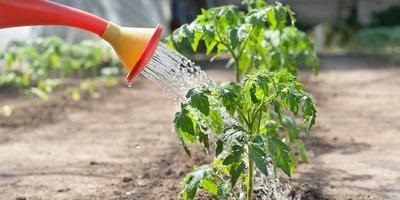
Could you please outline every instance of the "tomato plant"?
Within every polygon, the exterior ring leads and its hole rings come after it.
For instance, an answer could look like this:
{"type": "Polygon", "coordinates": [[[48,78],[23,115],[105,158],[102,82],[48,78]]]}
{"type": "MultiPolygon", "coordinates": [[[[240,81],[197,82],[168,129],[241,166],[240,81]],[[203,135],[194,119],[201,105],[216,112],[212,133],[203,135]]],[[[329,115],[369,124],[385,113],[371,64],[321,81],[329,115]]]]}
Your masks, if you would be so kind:
{"type": "Polygon", "coordinates": [[[198,190],[202,188],[219,198],[229,198],[239,199],[239,194],[245,193],[246,199],[251,200],[253,191],[254,170],[259,170],[264,176],[269,173],[267,165],[272,164],[275,170],[279,169],[289,176],[294,172],[297,162],[296,152],[304,163],[308,162],[304,144],[299,135],[302,131],[308,133],[315,123],[316,111],[311,95],[306,92],[295,76],[299,65],[312,66],[316,74],[319,68],[319,60],[307,35],[296,28],[294,14],[290,8],[279,3],[273,5],[261,0],[245,0],[248,11],[241,11],[233,6],[227,6],[217,7],[205,10],[192,23],[184,25],[175,31],[166,39],[166,43],[173,48],[182,51],[189,47],[194,51],[198,50],[200,42],[204,43],[207,55],[215,52],[211,60],[225,53],[231,56],[229,63],[235,66],[236,82],[229,82],[218,85],[213,83],[196,88],[191,89],[186,96],[187,101],[181,105],[181,111],[176,113],[174,121],[176,131],[186,153],[190,155],[188,143],[194,144],[199,143],[208,151],[211,147],[215,147],[215,159],[211,164],[197,167],[183,179],[182,199],[194,199],[198,190]],[[303,118],[302,123],[298,123],[298,115],[303,118]],[[247,75],[242,82],[241,78],[247,75]]]}
{"type": "Polygon", "coordinates": [[[248,12],[240,11],[234,6],[225,6],[212,8],[208,10],[202,10],[202,14],[197,17],[192,23],[186,24],[174,31],[172,35],[166,39],[166,43],[171,47],[181,51],[189,47],[194,51],[198,51],[199,43],[203,42],[206,48],[206,52],[209,56],[214,50],[216,53],[211,60],[227,52],[232,58],[227,64],[235,66],[236,76],[236,81],[239,82],[242,76],[250,72],[255,69],[267,69],[271,71],[287,70],[291,73],[296,74],[298,65],[304,65],[313,67],[314,72],[317,73],[319,68],[319,60],[315,52],[312,44],[309,40],[306,34],[298,30],[295,26],[295,20],[294,13],[290,8],[279,3],[275,5],[266,3],[262,0],[247,0],[243,2],[248,6],[248,12]]]}
{"type": "Polygon", "coordinates": [[[296,167],[296,157],[294,152],[298,152],[303,162],[308,162],[303,143],[299,136],[303,129],[307,134],[315,123],[316,111],[312,98],[296,80],[294,76],[286,72],[274,73],[263,70],[247,77],[241,85],[234,82],[224,83],[220,85],[204,85],[190,90],[187,95],[188,102],[181,105],[181,111],[175,114],[175,127],[186,153],[190,155],[190,151],[186,143],[201,143],[205,149],[209,150],[211,142],[215,141],[215,159],[212,164],[198,167],[184,179],[183,199],[193,199],[198,188],[202,188],[219,197],[235,196],[243,188],[247,188],[247,199],[251,199],[254,171],[254,166],[265,175],[268,174],[266,158],[270,158],[274,167],[278,168],[290,176],[296,167]],[[299,126],[292,116],[302,115],[304,126],[299,126]],[[285,131],[286,135],[281,134],[285,131]]]}

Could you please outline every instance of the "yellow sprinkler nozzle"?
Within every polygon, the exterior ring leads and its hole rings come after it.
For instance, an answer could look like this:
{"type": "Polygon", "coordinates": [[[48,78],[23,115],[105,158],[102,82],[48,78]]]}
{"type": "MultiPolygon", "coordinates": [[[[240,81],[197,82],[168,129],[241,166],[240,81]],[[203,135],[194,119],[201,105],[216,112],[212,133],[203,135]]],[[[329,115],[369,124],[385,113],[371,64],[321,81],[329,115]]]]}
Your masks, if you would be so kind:
{"type": "Polygon", "coordinates": [[[110,43],[116,52],[128,74],[126,78],[128,82],[132,82],[133,79],[139,75],[153,56],[154,52],[158,45],[162,30],[162,26],[160,24],[155,28],[139,28],[121,27],[111,22],[109,22],[106,29],[101,37],[105,40],[110,43]]]}

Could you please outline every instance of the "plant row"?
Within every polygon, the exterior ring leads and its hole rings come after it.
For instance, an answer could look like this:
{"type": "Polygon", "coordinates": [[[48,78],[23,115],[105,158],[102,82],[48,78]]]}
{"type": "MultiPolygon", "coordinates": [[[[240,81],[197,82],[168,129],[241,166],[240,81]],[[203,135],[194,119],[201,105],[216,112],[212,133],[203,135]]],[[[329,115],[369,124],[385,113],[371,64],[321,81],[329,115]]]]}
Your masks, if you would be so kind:
{"type": "MultiPolygon", "coordinates": [[[[29,42],[23,42],[19,41],[10,43],[6,49],[0,55],[1,64],[0,67],[0,87],[10,87],[39,96],[44,100],[48,99],[48,94],[55,88],[61,85],[61,79],[74,78],[84,79],[100,76],[110,76],[120,74],[121,64],[112,54],[112,49],[102,44],[91,41],[85,41],[75,44],[70,44],[65,42],[61,39],[56,37],[50,37],[48,38],[39,38],[29,42]]],[[[82,83],[83,87],[88,87],[88,81],[82,83]]]]}

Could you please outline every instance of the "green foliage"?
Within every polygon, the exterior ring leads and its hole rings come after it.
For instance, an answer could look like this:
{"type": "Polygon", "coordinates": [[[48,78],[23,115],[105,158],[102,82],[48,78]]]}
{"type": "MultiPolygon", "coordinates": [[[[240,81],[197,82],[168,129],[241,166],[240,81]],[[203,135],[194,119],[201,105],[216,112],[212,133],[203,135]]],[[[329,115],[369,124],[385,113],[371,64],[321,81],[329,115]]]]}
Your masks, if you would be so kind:
{"type": "Polygon", "coordinates": [[[305,33],[301,32],[294,26],[295,20],[293,11],[288,6],[284,6],[278,2],[276,5],[267,5],[263,0],[247,0],[244,2],[248,7],[248,12],[239,11],[235,6],[225,6],[212,8],[208,10],[202,10],[202,14],[197,17],[192,23],[186,24],[174,31],[172,35],[164,41],[170,46],[180,51],[189,48],[196,52],[201,41],[205,44],[207,56],[215,52],[212,60],[221,55],[227,53],[233,58],[229,63],[235,64],[236,75],[236,81],[240,81],[240,77],[256,69],[267,69],[271,71],[277,71],[286,70],[293,74],[297,72],[297,65],[304,65],[313,67],[315,73],[317,73],[319,68],[319,61],[316,55],[312,44],[305,33]]]}
{"type": "Polygon", "coordinates": [[[293,172],[297,163],[295,153],[296,151],[302,161],[307,162],[304,145],[300,138],[300,131],[308,132],[315,123],[316,111],[312,98],[297,81],[296,77],[286,72],[270,72],[262,70],[255,74],[247,76],[242,84],[231,82],[218,85],[204,85],[190,90],[187,96],[188,102],[182,104],[182,110],[175,115],[175,128],[187,153],[191,155],[186,143],[200,143],[207,151],[210,146],[215,147],[216,159],[212,165],[201,166],[188,175],[183,181],[184,187],[182,195],[183,199],[193,199],[198,189],[204,187],[204,180],[207,186],[206,190],[215,195],[221,194],[234,196],[239,192],[238,188],[251,187],[245,184],[245,179],[253,179],[247,175],[249,168],[249,163],[254,163],[256,168],[261,171],[264,175],[268,175],[267,163],[266,158],[270,158],[274,168],[283,170],[289,177],[293,172]],[[292,117],[301,116],[303,120],[301,127],[292,117]],[[222,122],[221,127],[215,128],[214,121],[222,122]],[[229,188],[225,187],[228,182],[229,188]],[[219,190],[223,188],[224,192],[219,190]]]}
{"type": "Polygon", "coordinates": [[[395,5],[386,9],[386,10],[375,12],[373,16],[373,26],[384,26],[388,27],[393,26],[400,26],[400,20],[399,22],[400,16],[400,5],[395,5]]]}
{"type": "Polygon", "coordinates": [[[382,50],[382,48],[399,47],[400,47],[400,27],[378,27],[374,28],[368,28],[361,31],[357,34],[357,41],[363,46],[371,49],[382,50]]]}
{"type": "Polygon", "coordinates": [[[4,61],[5,66],[0,66],[0,86],[11,86],[23,90],[28,90],[29,92],[38,96],[44,100],[48,100],[50,92],[56,87],[60,85],[58,79],[68,77],[74,77],[83,78],[92,77],[100,75],[116,75],[120,73],[118,69],[122,67],[117,59],[115,59],[111,53],[111,49],[101,44],[90,41],[83,41],[77,44],[69,44],[56,37],[34,39],[32,42],[12,42],[0,55],[0,60],[4,61]]]}

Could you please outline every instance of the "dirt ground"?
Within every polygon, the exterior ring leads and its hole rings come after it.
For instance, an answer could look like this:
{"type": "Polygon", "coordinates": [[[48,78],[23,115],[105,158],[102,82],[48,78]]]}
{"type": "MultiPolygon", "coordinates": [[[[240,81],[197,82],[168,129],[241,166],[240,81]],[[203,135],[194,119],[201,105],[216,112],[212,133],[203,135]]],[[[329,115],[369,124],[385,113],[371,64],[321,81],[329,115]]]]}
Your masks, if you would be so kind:
{"type": "MultiPolygon", "coordinates": [[[[11,95],[0,96],[0,106],[7,104],[14,104],[16,108],[12,117],[0,117],[0,199],[34,200],[38,199],[61,200],[90,199],[135,199],[145,200],[178,199],[179,183],[192,164],[204,162],[208,157],[200,153],[191,158],[185,156],[172,130],[172,118],[179,105],[165,97],[157,87],[142,78],[132,89],[124,86],[101,90],[98,98],[87,97],[79,103],[71,103],[64,94],[58,94],[49,102],[42,102],[33,98],[18,98],[11,95]]],[[[339,200],[358,199],[400,199],[400,142],[398,138],[400,127],[400,69],[383,62],[365,59],[326,57],[322,61],[323,68],[319,76],[314,78],[309,71],[302,72],[302,79],[306,86],[314,96],[318,105],[318,123],[312,136],[306,139],[308,146],[311,164],[299,166],[298,173],[292,178],[293,190],[305,199],[335,199],[339,200]]],[[[228,71],[211,69],[206,72],[215,80],[222,81],[233,78],[228,71]]]]}

